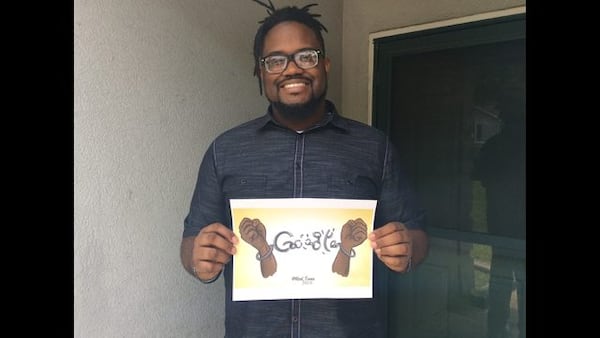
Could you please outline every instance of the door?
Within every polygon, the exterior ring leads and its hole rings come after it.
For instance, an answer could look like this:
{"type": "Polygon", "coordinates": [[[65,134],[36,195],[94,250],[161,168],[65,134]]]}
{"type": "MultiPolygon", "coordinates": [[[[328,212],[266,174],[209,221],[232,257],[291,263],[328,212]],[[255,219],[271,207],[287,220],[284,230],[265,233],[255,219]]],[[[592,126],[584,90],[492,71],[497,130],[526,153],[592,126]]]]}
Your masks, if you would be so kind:
{"type": "Polygon", "coordinates": [[[389,274],[389,337],[487,337],[525,337],[525,127],[525,15],[506,17],[418,32],[375,40],[375,64],[372,119],[375,127],[385,131],[399,150],[410,178],[427,212],[427,225],[431,240],[430,254],[425,262],[412,274],[401,276],[389,274]]]}

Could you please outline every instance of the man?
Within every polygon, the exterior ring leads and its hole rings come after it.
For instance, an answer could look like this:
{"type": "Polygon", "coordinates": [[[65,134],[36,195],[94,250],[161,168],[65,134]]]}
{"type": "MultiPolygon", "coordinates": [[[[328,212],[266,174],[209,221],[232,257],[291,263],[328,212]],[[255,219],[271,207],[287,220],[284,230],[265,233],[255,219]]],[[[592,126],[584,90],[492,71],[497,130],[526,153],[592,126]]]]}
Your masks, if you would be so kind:
{"type": "MultiPolygon", "coordinates": [[[[498,104],[499,116],[503,122],[501,131],[486,141],[481,150],[474,168],[473,178],[480,180],[486,195],[488,233],[499,236],[526,239],[526,188],[525,165],[526,143],[525,120],[526,112],[525,89],[514,86],[503,88],[498,104]]],[[[526,285],[525,258],[516,251],[501,245],[493,245],[490,266],[489,297],[489,307],[487,317],[488,338],[506,337],[510,331],[508,325],[511,309],[510,303],[513,291],[516,287],[517,298],[519,338],[525,337],[526,319],[525,302],[526,285]]]]}
{"type": "MultiPolygon", "coordinates": [[[[239,241],[232,231],[229,200],[244,198],[324,198],[377,200],[374,229],[368,238],[376,256],[375,264],[383,264],[393,271],[403,273],[420,263],[425,257],[428,246],[427,236],[423,229],[423,212],[419,209],[403,175],[394,148],[384,134],[369,126],[341,117],[332,102],[326,100],[327,83],[330,61],[326,54],[321,30],[326,28],[309,11],[310,5],[302,8],[290,7],[277,9],[260,3],[269,8],[269,15],[257,31],[254,44],[255,72],[270,104],[265,115],[223,133],[213,142],[203,158],[189,213],[185,220],[181,252],[182,264],[188,272],[204,283],[211,283],[224,273],[226,292],[225,337],[386,337],[386,315],[378,297],[371,299],[300,299],[232,302],[232,267],[229,263],[239,241]]],[[[271,253],[266,251],[257,253],[266,256],[271,253]]]]}

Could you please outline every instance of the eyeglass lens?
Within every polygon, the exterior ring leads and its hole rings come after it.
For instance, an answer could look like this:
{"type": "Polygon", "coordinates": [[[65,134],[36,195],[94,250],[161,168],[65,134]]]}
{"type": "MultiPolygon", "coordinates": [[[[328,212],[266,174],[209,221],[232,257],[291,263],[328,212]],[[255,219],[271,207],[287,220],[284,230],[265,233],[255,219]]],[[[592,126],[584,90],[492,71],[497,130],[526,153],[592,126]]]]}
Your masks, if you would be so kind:
{"type": "Polygon", "coordinates": [[[318,64],[318,51],[314,50],[304,50],[291,55],[275,55],[269,56],[264,58],[264,64],[267,71],[271,73],[276,73],[283,72],[287,67],[289,59],[293,59],[296,65],[302,69],[306,69],[314,67],[318,64]]]}

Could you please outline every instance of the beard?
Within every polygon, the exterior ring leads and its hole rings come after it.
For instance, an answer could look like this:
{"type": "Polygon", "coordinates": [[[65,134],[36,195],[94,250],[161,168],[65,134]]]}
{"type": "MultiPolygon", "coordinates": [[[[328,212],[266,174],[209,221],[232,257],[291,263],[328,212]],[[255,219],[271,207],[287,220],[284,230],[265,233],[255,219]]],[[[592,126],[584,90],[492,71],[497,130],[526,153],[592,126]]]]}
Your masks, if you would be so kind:
{"type": "Polygon", "coordinates": [[[314,114],[317,108],[321,102],[325,99],[327,91],[327,86],[320,96],[316,97],[313,94],[307,102],[295,104],[287,104],[280,101],[271,101],[273,108],[277,110],[285,119],[297,121],[301,121],[309,117],[314,114]]]}

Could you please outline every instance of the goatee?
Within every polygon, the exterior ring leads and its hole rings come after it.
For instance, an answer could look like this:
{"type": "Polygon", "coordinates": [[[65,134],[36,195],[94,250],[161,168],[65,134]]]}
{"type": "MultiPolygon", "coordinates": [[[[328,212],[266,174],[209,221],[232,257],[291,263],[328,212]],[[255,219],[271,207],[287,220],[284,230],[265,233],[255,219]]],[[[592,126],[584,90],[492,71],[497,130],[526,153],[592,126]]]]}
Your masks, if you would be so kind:
{"type": "Polygon", "coordinates": [[[324,90],[322,94],[318,97],[312,96],[310,100],[304,103],[296,104],[286,104],[279,101],[271,102],[273,108],[277,110],[282,116],[284,118],[288,120],[301,121],[309,117],[314,114],[316,110],[319,105],[324,99],[326,95],[327,90],[324,90]]]}

